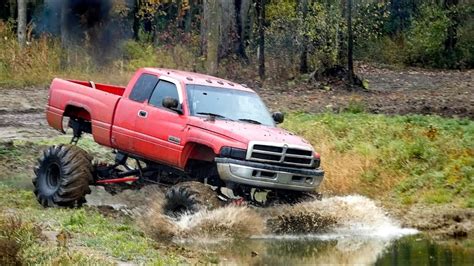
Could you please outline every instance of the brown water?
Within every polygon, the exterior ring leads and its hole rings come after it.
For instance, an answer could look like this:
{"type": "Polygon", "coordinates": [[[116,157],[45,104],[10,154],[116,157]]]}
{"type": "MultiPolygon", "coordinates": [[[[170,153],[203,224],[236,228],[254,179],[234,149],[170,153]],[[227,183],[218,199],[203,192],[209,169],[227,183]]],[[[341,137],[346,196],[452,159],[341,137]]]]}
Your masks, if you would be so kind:
{"type": "Polygon", "coordinates": [[[323,236],[310,238],[301,236],[293,239],[253,239],[235,242],[231,244],[197,244],[188,243],[191,247],[206,250],[215,256],[221,264],[270,265],[319,265],[323,264],[342,265],[463,265],[474,265],[474,251],[454,245],[441,245],[419,236],[408,236],[388,241],[375,238],[366,239],[358,237],[352,238],[327,239],[323,236]]]}

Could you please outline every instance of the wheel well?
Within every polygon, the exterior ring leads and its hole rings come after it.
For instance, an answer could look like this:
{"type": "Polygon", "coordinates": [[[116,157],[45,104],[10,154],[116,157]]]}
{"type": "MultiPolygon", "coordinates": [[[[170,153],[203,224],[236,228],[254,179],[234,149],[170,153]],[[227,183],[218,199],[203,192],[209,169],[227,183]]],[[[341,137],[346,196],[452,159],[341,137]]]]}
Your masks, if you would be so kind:
{"type": "Polygon", "coordinates": [[[63,116],[72,118],[76,118],[81,119],[86,121],[90,121],[91,120],[91,116],[89,112],[84,108],[71,105],[68,105],[65,109],[63,116]]]}
{"type": "Polygon", "coordinates": [[[187,157],[187,165],[190,160],[196,160],[208,162],[213,162],[215,157],[217,156],[212,148],[209,147],[205,145],[197,143],[190,143],[186,145],[190,149],[189,154],[187,157]]]}
{"type": "Polygon", "coordinates": [[[202,182],[206,180],[208,184],[216,186],[222,186],[223,185],[218,175],[217,168],[214,159],[217,155],[211,147],[202,144],[196,143],[190,143],[184,148],[189,150],[189,154],[186,159],[185,171],[198,181],[202,182]]]}

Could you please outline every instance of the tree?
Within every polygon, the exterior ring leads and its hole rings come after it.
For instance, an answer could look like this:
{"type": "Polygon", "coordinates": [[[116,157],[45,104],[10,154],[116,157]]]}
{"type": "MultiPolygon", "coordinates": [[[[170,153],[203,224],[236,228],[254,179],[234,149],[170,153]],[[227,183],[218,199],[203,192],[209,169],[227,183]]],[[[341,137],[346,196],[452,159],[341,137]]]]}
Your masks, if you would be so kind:
{"type": "Polygon", "coordinates": [[[64,67],[68,65],[69,65],[70,58],[69,53],[70,44],[69,23],[70,10],[68,1],[61,1],[60,8],[60,26],[61,46],[64,52],[63,53],[61,57],[61,65],[64,67]]]}
{"type": "MultiPolygon", "coordinates": [[[[308,42],[309,40],[307,32],[306,34],[307,29],[301,29],[303,32],[302,44],[302,48],[300,56],[300,68],[299,66],[300,73],[307,73],[309,69],[308,68],[308,42]]],[[[303,22],[302,25],[306,25],[305,20],[306,22],[308,11],[308,0],[299,0],[299,7],[303,22]]]]}
{"type": "Polygon", "coordinates": [[[263,80],[265,76],[265,4],[266,4],[265,0],[256,0],[256,5],[258,29],[258,72],[261,79],[263,80]]]}
{"type": "Polygon", "coordinates": [[[457,29],[460,23],[459,19],[458,12],[456,8],[460,0],[444,0],[443,7],[446,11],[450,20],[450,25],[448,26],[446,39],[444,43],[444,48],[446,56],[451,60],[448,60],[452,62],[456,61],[455,49],[456,47],[458,37],[457,34],[457,29]]]}
{"type": "Polygon", "coordinates": [[[210,74],[216,74],[218,65],[219,55],[218,57],[219,41],[219,24],[216,22],[220,21],[220,15],[219,8],[220,4],[219,1],[211,0],[204,0],[204,12],[203,31],[205,32],[206,56],[207,69],[210,74]]]}
{"type": "Polygon", "coordinates": [[[347,25],[348,41],[347,66],[348,74],[347,78],[350,85],[354,83],[354,78],[353,57],[353,40],[352,17],[352,8],[353,0],[347,0],[347,25]]]}
{"type": "Polygon", "coordinates": [[[27,17],[26,0],[18,0],[18,22],[17,29],[18,41],[21,47],[24,47],[26,43],[26,35],[27,17]]]}

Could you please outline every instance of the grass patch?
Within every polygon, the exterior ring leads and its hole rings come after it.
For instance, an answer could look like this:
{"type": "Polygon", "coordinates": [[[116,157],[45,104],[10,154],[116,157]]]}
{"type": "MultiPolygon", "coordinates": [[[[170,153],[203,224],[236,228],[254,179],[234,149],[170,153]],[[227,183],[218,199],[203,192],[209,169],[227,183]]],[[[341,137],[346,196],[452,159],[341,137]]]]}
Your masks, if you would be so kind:
{"type": "Polygon", "coordinates": [[[36,201],[31,190],[24,190],[7,186],[0,184],[0,201],[4,207],[0,207],[0,245],[10,246],[14,249],[5,251],[10,255],[4,257],[13,262],[18,261],[25,264],[113,264],[119,261],[128,261],[140,263],[165,264],[175,264],[180,261],[174,255],[164,256],[155,248],[156,243],[150,239],[136,226],[134,221],[126,217],[112,219],[104,216],[95,209],[86,207],[79,209],[51,208],[47,209],[42,208],[36,201]],[[57,232],[56,240],[51,243],[46,241],[43,232],[57,232]]]}
{"type": "Polygon", "coordinates": [[[417,202],[438,203],[454,202],[466,206],[471,206],[470,199],[474,198],[474,122],[461,119],[447,119],[435,116],[390,116],[361,113],[322,114],[316,115],[292,113],[282,126],[303,136],[315,146],[316,150],[322,154],[322,164],[326,174],[323,188],[326,192],[338,194],[360,193],[375,197],[387,195],[395,196],[400,202],[408,204],[417,202]]]}
{"type": "MultiPolygon", "coordinates": [[[[28,264],[73,264],[100,265],[115,264],[120,261],[151,264],[176,264],[183,260],[171,253],[164,255],[157,249],[157,243],[147,237],[131,218],[121,216],[113,218],[103,215],[94,208],[86,207],[79,209],[53,208],[45,209],[38,204],[32,191],[31,180],[33,173],[33,167],[42,149],[53,144],[68,143],[70,139],[69,135],[37,141],[33,143],[28,141],[17,141],[0,143],[0,160],[1,164],[0,179],[0,247],[6,254],[0,253],[0,264],[4,265],[13,263],[28,264]],[[54,232],[58,235],[52,243],[45,240],[44,232],[54,232]]],[[[82,139],[79,145],[98,158],[103,159],[111,155],[110,150],[95,144],[90,136],[82,139]]]]}

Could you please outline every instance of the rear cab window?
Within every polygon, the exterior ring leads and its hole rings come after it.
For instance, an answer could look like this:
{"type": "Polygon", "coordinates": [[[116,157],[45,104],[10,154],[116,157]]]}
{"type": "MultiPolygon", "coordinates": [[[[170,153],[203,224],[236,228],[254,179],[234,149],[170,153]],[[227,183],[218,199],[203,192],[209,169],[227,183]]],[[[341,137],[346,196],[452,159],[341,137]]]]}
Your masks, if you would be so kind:
{"type": "Polygon", "coordinates": [[[142,74],[136,82],[130,94],[129,99],[138,102],[142,103],[149,99],[153,91],[159,80],[157,76],[149,74],[142,74]]]}

